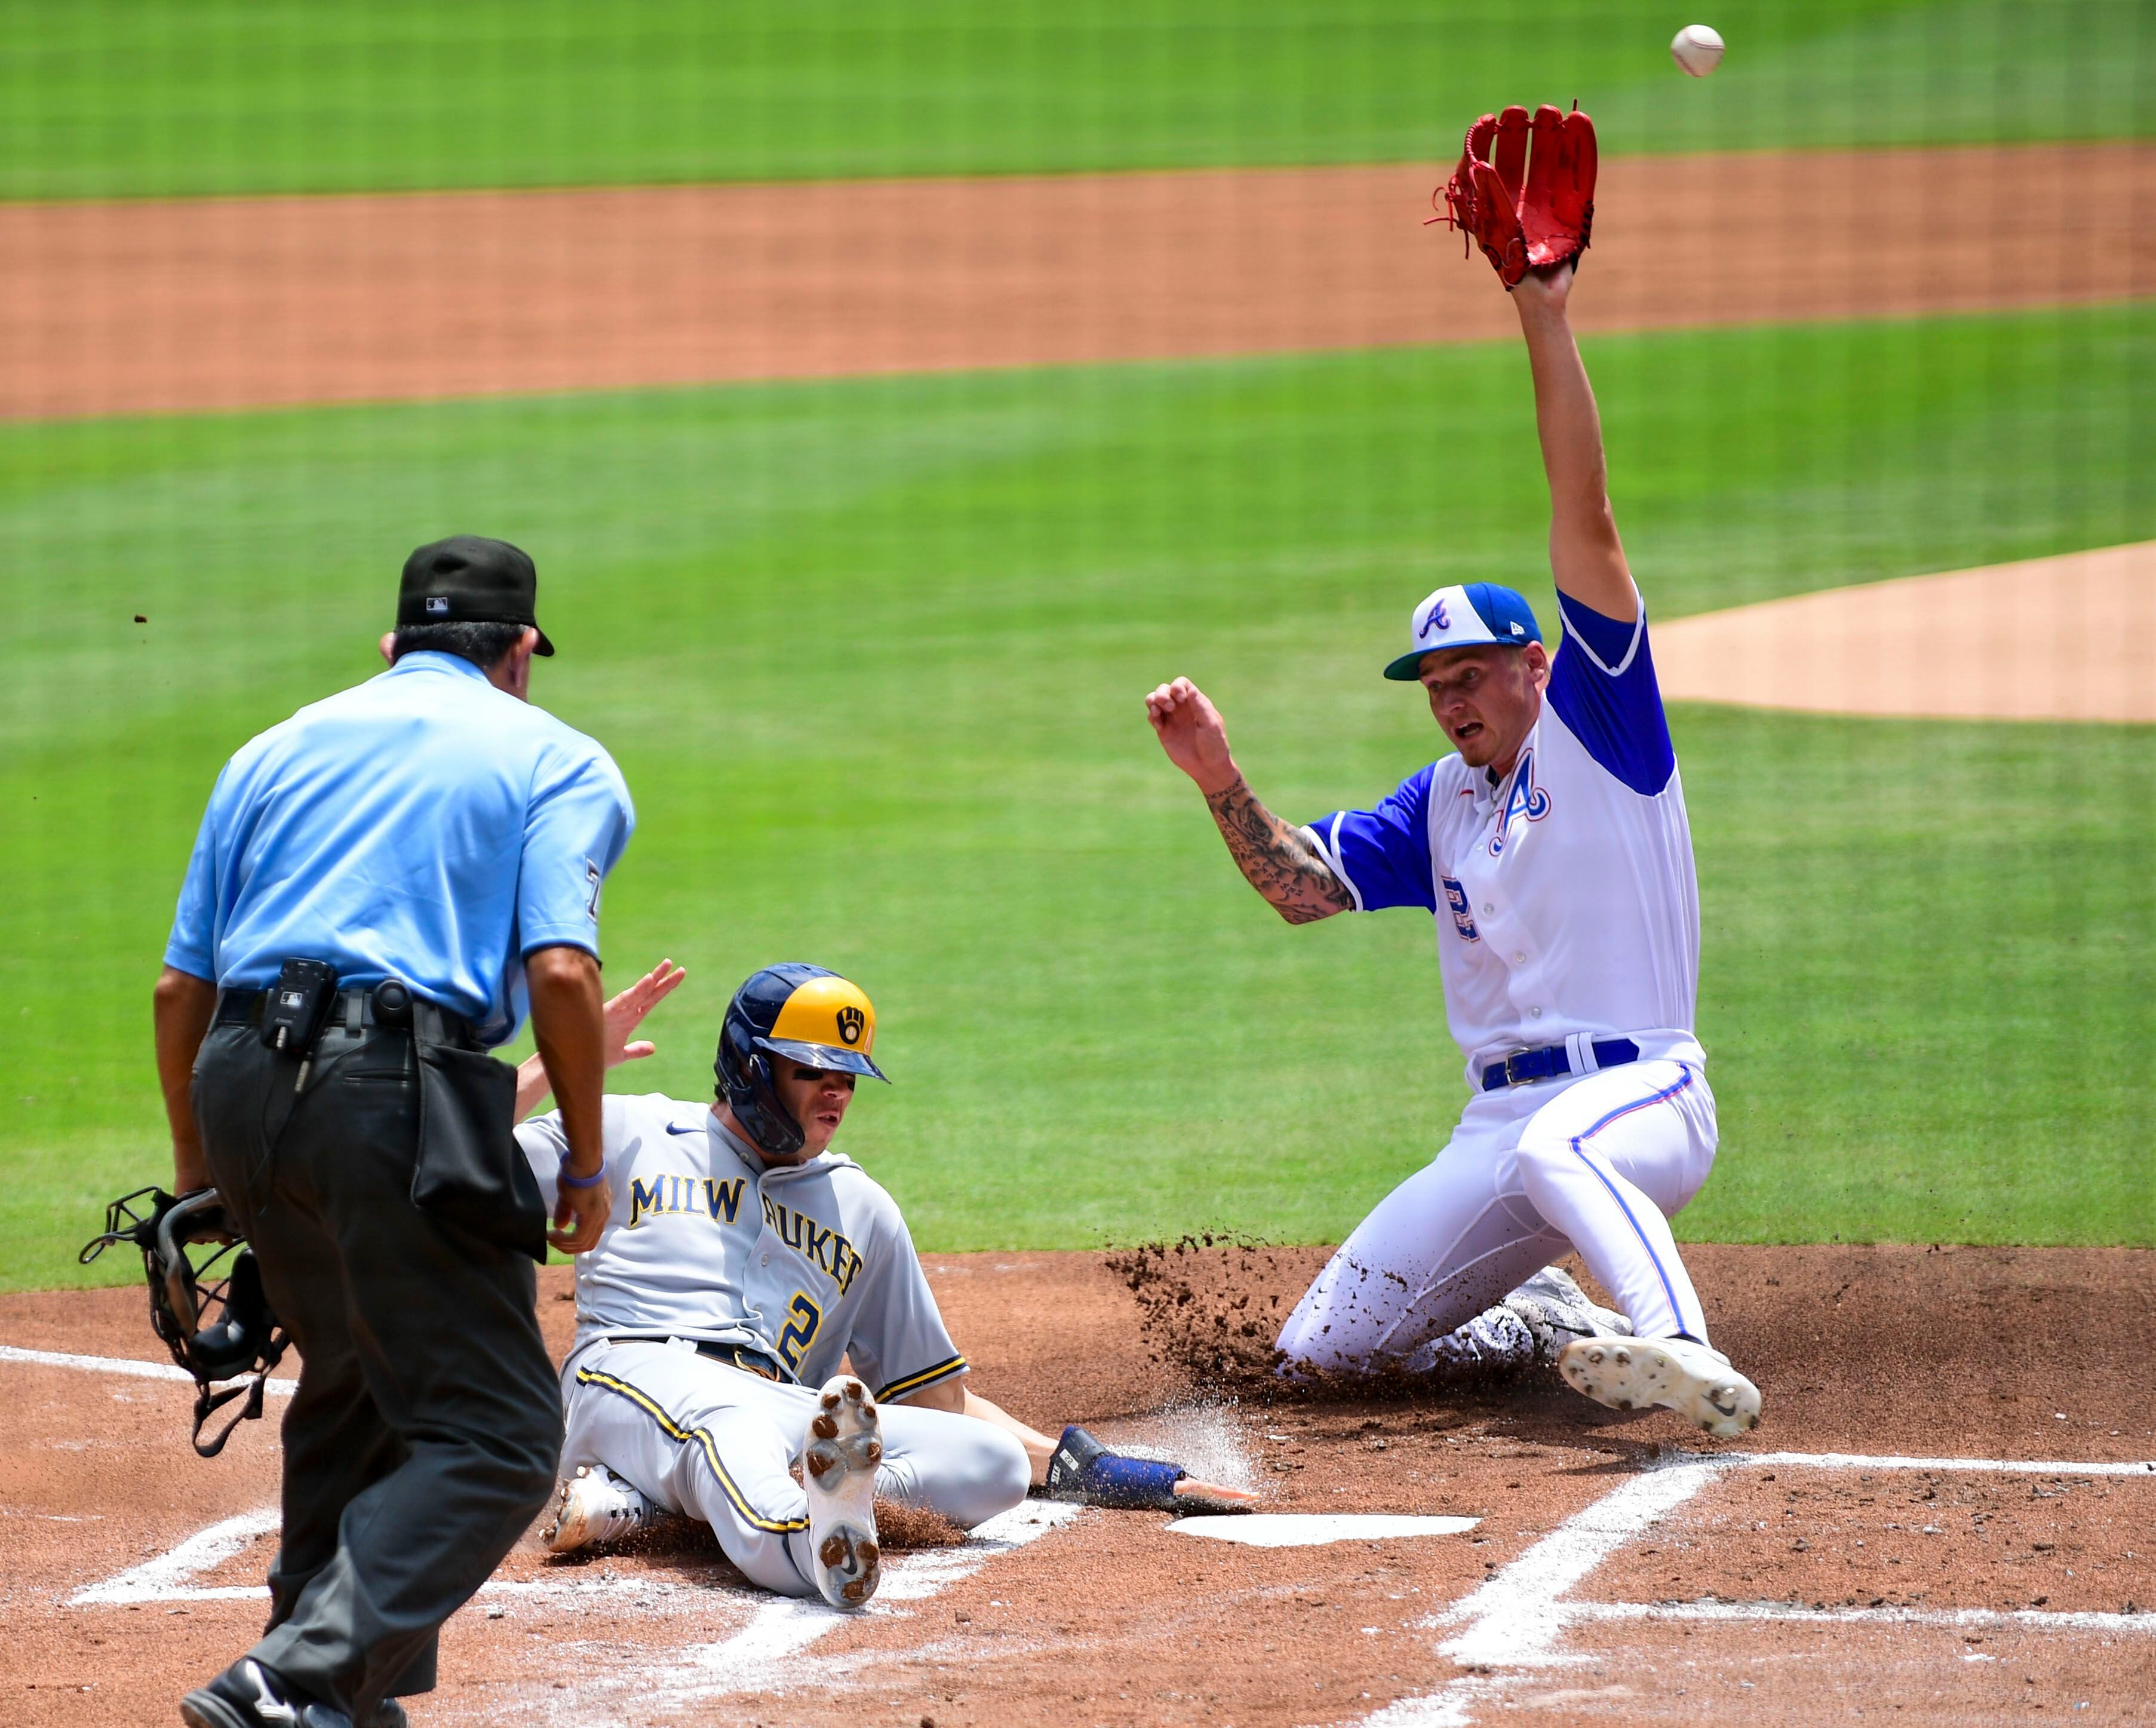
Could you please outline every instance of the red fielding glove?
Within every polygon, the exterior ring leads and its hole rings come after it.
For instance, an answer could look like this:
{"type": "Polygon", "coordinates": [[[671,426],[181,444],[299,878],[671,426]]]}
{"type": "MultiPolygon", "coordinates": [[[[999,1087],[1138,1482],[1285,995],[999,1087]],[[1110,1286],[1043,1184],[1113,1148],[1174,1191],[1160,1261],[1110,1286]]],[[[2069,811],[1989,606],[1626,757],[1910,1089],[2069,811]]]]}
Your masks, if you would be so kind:
{"type": "Polygon", "coordinates": [[[1589,244],[1599,153],[1591,118],[1575,108],[1568,114],[1546,104],[1530,120],[1527,109],[1516,104],[1496,116],[1484,115],[1468,130],[1460,164],[1440,193],[1447,208],[1442,219],[1474,238],[1509,291],[1532,269],[1549,269],[1578,257],[1589,244]]]}

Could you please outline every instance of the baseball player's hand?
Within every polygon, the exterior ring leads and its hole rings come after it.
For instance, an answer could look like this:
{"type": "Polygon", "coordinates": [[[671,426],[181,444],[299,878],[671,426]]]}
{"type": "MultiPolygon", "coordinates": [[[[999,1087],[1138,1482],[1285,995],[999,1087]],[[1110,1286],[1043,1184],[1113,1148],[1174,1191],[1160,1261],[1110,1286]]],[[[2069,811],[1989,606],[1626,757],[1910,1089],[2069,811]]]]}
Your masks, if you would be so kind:
{"type": "Polygon", "coordinates": [[[1240,777],[1231,754],[1223,719],[1209,698],[1188,679],[1180,677],[1156,687],[1146,698],[1148,718],[1168,758],[1209,795],[1233,785],[1240,777]]]}
{"type": "Polygon", "coordinates": [[[1194,1479],[1186,1477],[1174,1483],[1173,1492],[1178,1497],[1231,1505],[1254,1504],[1259,1499],[1258,1494],[1252,1491],[1199,1481],[1194,1479]]]}
{"type": "Polygon", "coordinates": [[[602,1184],[587,1190],[561,1186],[553,1212],[554,1228],[548,1232],[548,1241],[562,1253],[572,1255],[581,1253],[595,1246],[610,1214],[611,1196],[608,1185],[602,1184]]]}
{"type": "Polygon", "coordinates": [[[609,1068],[654,1055],[656,1045],[645,1039],[630,1042],[631,1036],[654,1006],[673,991],[685,977],[685,969],[665,958],[647,974],[605,1003],[603,1011],[605,1067],[609,1068]]]}
{"type": "Polygon", "coordinates": [[[1513,291],[1515,302],[1524,310],[1543,309],[1560,316],[1565,312],[1576,270],[1576,262],[1569,260],[1551,269],[1531,269],[1513,291]]]}

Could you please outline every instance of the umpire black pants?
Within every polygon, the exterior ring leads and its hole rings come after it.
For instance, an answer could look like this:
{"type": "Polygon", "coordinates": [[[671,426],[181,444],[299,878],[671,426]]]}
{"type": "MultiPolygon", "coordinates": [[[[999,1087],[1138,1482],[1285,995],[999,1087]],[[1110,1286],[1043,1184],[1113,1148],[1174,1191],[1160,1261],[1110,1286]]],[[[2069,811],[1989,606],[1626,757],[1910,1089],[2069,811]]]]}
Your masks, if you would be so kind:
{"type": "Polygon", "coordinates": [[[249,1653],[291,1685],[357,1718],[384,1697],[429,1690],[434,1685],[438,1628],[485,1581],[549,1498],[563,1435],[557,1382],[536,1319],[534,1262],[435,1220],[409,1199],[421,1129],[417,1070],[409,1029],[330,1027],[318,1042],[304,1093],[293,1093],[300,1064],[267,1049],[253,1025],[215,1024],[195,1065],[193,1105],[218,1191],[242,1221],[273,1307],[304,1359],[284,1422],[283,1523],[268,1633],[249,1653]]]}

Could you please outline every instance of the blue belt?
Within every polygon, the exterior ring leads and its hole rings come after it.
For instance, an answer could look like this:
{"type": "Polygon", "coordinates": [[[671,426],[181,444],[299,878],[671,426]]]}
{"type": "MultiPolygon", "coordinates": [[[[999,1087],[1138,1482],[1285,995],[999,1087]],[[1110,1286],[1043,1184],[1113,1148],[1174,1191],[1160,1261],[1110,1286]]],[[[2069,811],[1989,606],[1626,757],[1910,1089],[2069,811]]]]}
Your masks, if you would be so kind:
{"type": "MultiPolygon", "coordinates": [[[[1518,1051],[1486,1066],[1482,1073],[1480,1088],[1485,1092],[1570,1075],[1573,1072],[1567,1045],[1560,1044],[1518,1051]]],[[[1641,1056],[1638,1046],[1630,1039],[1595,1040],[1591,1046],[1598,1069],[1636,1062],[1641,1056]]]]}

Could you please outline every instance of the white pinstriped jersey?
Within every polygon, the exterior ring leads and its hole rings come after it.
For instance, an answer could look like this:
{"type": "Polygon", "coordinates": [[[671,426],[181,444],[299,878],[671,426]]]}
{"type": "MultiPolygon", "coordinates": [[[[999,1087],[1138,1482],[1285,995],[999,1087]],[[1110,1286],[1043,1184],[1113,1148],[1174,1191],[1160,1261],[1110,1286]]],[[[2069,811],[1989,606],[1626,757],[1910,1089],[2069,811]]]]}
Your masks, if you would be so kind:
{"type": "MultiPolygon", "coordinates": [[[[603,1129],[613,1211],[596,1247],[575,1259],[578,1326],[572,1353],[603,1336],[670,1336],[743,1344],[779,1357],[803,1383],[815,1386],[838,1372],[844,1357],[880,1396],[904,1395],[967,1371],[946,1329],[899,1208],[881,1186],[844,1155],[828,1150],[803,1166],[768,1169],[702,1104],[649,1095],[606,1096],[603,1129]]],[[[557,1112],[526,1122],[516,1133],[551,1209],[566,1142],[557,1112]]]]}
{"type": "Polygon", "coordinates": [[[1700,950],[1696,871],[1683,793],[1649,651],[1644,609],[1635,623],[1619,623],[1560,596],[1566,631],[1553,659],[1541,714],[1509,774],[1495,782],[1453,754],[1418,771],[1373,810],[1328,815],[1304,830],[1351,892],[1358,911],[1414,905],[1433,913],[1450,1026],[1475,1087],[1485,1064],[1519,1049],[1570,1043],[1575,1073],[1596,1066],[1582,1047],[1594,1039],[1630,1036],[1646,1057],[1704,1062],[1693,1029],[1700,950]]]}

